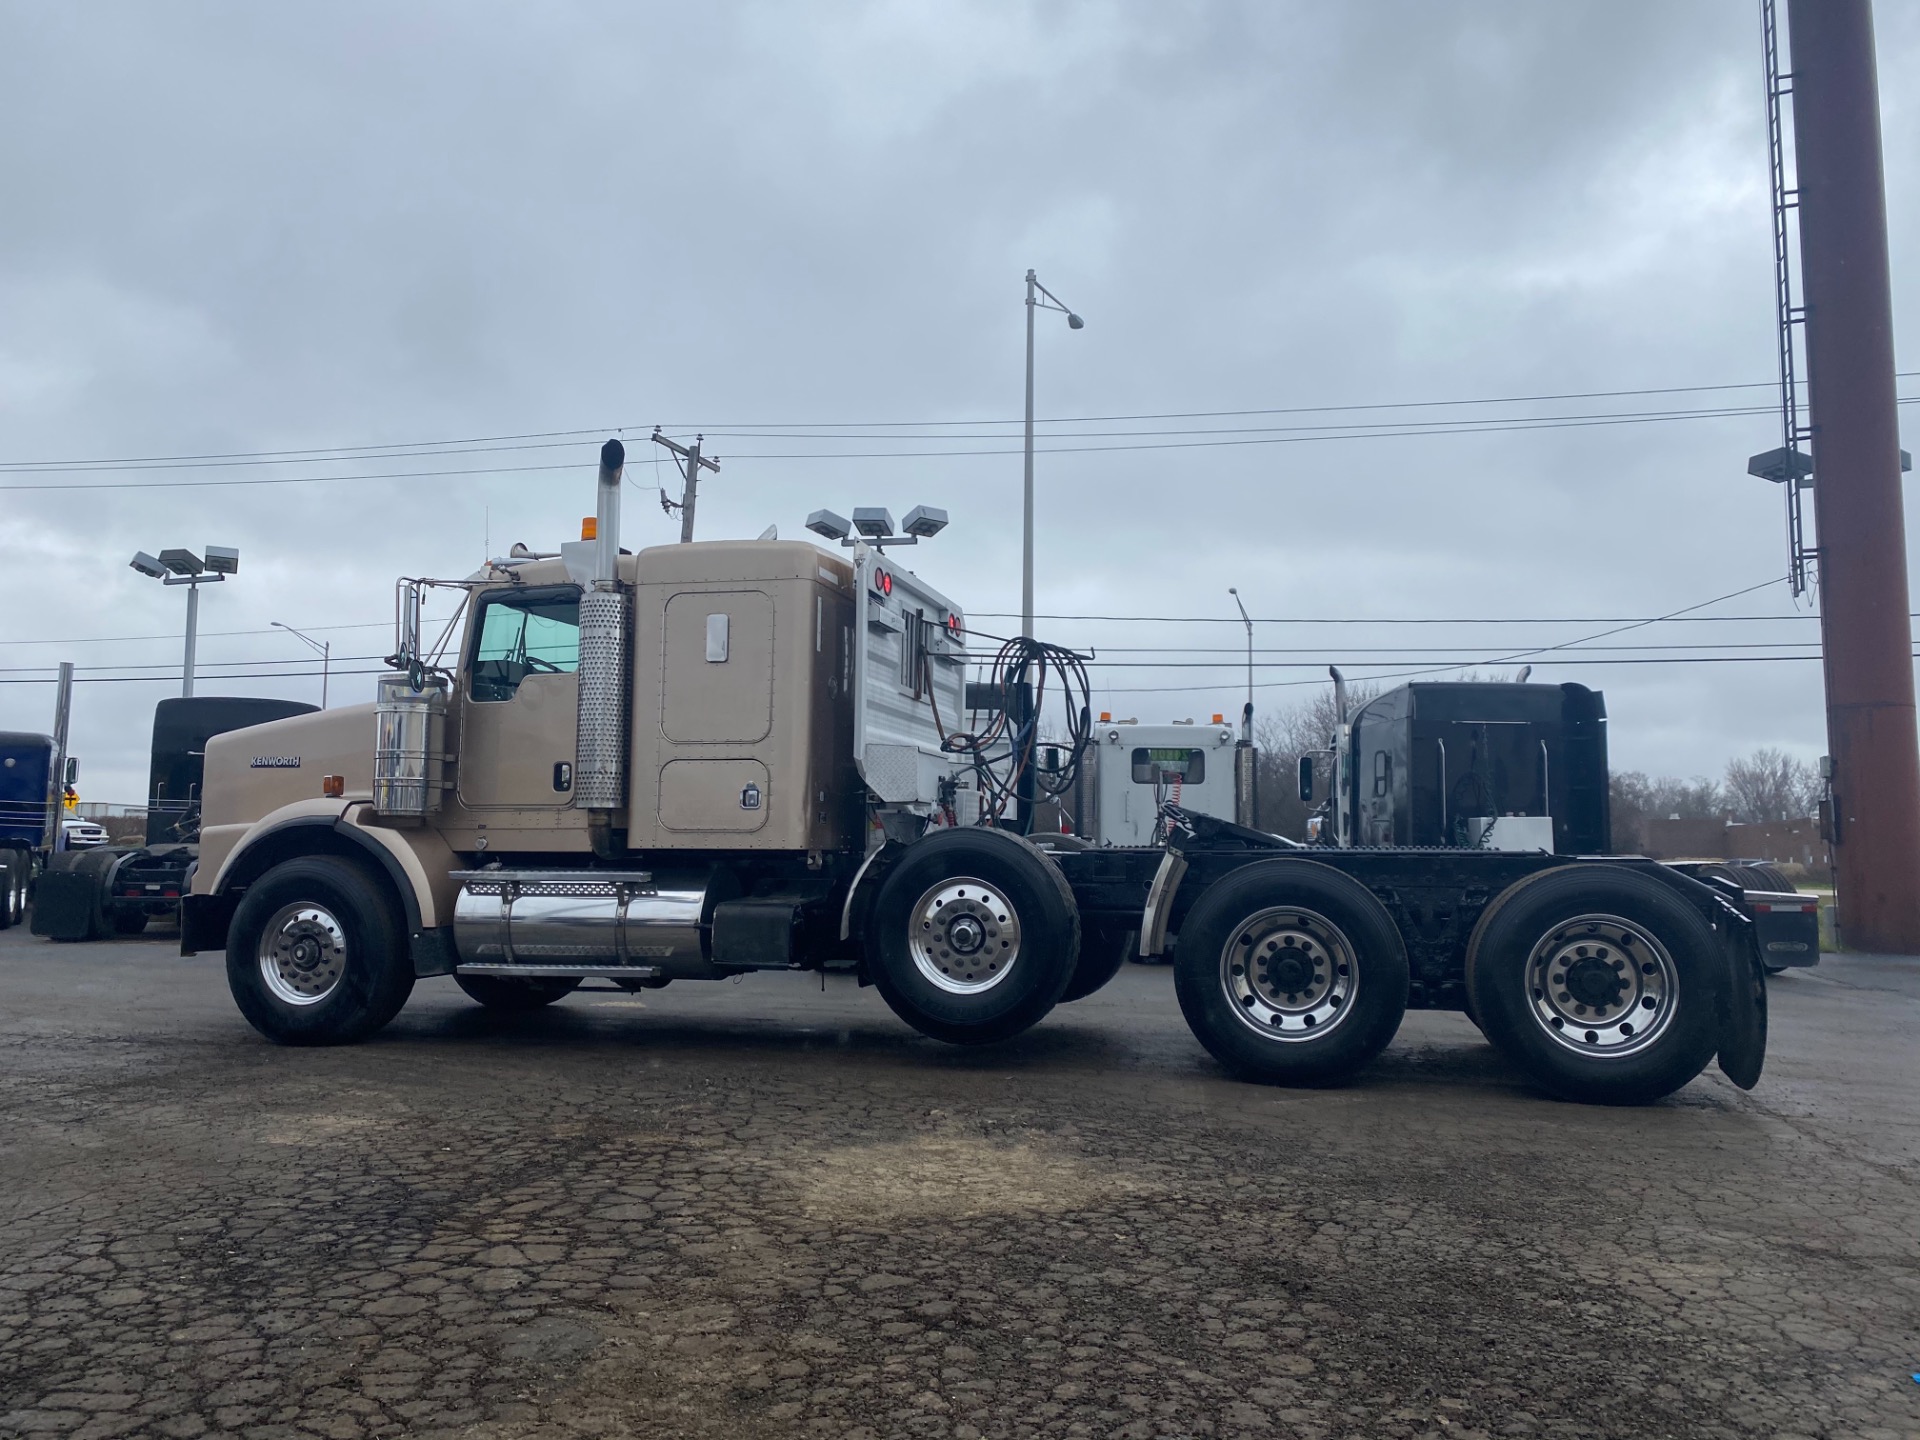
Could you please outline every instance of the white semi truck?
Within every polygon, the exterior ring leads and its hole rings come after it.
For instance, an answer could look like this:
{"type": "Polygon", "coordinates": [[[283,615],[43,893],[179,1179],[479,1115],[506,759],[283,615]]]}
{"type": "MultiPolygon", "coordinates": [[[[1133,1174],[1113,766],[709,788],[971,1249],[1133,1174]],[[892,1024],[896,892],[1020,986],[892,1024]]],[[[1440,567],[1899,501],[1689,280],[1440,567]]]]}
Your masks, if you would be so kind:
{"type": "Polygon", "coordinates": [[[1133,847],[1154,846],[1164,839],[1163,807],[1170,804],[1190,812],[1253,822],[1240,803],[1235,734],[1218,713],[1207,726],[1189,720],[1150,725],[1103,715],[1094,727],[1094,742],[1083,759],[1090,769],[1091,813],[1081,817],[1081,834],[1100,845],[1133,847]]]}
{"type": "MultiPolygon", "coordinates": [[[[851,554],[783,540],[678,544],[625,555],[618,547],[622,446],[603,447],[592,536],[549,555],[513,554],[451,584],[462,604],[444,660],[421,643],[422,580],[401,583],[397,650],[374,704],[287,719],[212,739],[207,746],[199,867],[183,910],[183,950],[223,950],[235,1002],[257,1030],[288,1044],[354,1041],[391,1020],[419,978],[448,975],[478,1003],[507,1011],[549,1004],[585,983],[639,989],[766,970],[848,968],[923,1034],[959,1044],[1007,1040],[1112,977],[1122,952],[1104,938],[1137,931],[1142,955],[1173,954],[1178,1002],[1200,1041],[1236,1075],[1275,1083],[1327,1083],[1364,1066],[1389,1042],[1407,1008],[1472,1008],[1485,1032],[1547,1089],[1577,1099],[1642,1102],[1685,1084],[1714,1059],[1742,1086],[1756,1082],[1765,1047],[1764,986],[1749,919],[1727,893],[1640,860],[1386,848],[1315,851],[1169,804],[1166,845],[1045,850],[994,822],[1021,777],[982,779],[978,739],[961,734],[970,651],[961,610],[873,543],[851,542],[851,554]]],[[[1034,764],[1033,725],[1010,763],[1034,764]]]]}

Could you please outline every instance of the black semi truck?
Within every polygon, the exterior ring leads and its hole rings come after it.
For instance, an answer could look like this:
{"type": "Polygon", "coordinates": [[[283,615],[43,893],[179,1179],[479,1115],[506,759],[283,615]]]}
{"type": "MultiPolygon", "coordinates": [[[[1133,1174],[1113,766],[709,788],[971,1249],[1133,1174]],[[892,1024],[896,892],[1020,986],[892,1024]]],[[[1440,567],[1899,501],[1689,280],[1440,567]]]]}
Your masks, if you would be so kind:
{"type": "Polygon", "coordinates": [[[31,933],[63,942],[96,939],[112,934],[138,934],[155,918],[175,919],[198,858],[200,799],[206,742],[214,736],[317,709],[307,703],[252,697],[183,697],[164,699],[156,706],[152,738],[145,843],[140,847],[106,846],[51,856],[34,889],[31,933]]]}
{"type": "MultiPolygon", "coordinates": [[[[1320,759],[1331,759],[1332,784],[1315,817],[1319,844],[1344,847],[1426,847],[1581,855],[1616,854],[1611,825],[1605,702],[1601,694],[1582,685],[1469,682],[1415,682],[1386,692],[1349,710],[1342,678],[1334,671],[1340,730],[1320,759]]],[[[1818,964],[1818,901],[1796,889],[1776,867],[1696,860],[1668,867],[1707,883],[1737,887],[1755,927],[1759,958],[1769,972],[1818,964]]],[[[1312,803],[1315,757],[1302,757],[1299,780],[1301,799],[1312,803]]]]}

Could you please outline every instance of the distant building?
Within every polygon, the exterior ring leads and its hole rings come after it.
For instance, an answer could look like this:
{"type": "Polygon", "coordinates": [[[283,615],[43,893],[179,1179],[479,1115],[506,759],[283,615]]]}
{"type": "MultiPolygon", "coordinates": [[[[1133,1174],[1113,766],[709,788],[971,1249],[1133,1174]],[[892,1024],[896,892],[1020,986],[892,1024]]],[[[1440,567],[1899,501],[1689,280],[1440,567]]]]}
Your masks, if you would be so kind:
{"type": "Polygon", "coordinates": [[[1722,818],[1648,819],[1645,823],[1649,855],[1659,859],[1742,859],[1803,866],[1816,873],[1831,870],[1831,853],[1813,818],[1744,825],[1722,818]]]}

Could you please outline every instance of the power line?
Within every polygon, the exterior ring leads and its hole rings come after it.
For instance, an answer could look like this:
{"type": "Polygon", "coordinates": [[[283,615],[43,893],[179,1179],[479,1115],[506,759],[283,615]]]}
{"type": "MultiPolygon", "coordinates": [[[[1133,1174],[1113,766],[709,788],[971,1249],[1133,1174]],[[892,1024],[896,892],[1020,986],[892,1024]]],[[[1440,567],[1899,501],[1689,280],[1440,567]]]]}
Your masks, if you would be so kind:
{"type": "MultiPolygon", "coordinates": [[[[163,634],[133,636],[75,637],[60,639],[0,639],[0,645],[52,645],[162,641],[180,642],[181,632],[163,634]]],[[[326,625],[304,625],[302,629],[320,632],[392,627],[392,621],[326,625]]],[[[277,634],[282,632],[269,628],[198,632],[202,638],[277,634]]],[[[444,624],[445,618],[437,621],[422,620],[423,625],[444,624]]]]}
{"type": "MultiPolygon", "coordinates": [[[[173,674],[96,676],[75,676],[75,683],[152,683],[177,684],[178,667],[173,674]]],[[[314,679],[315,671],[308,670],[265,672],[215,677],[222,679],[247,680],[270,678],[283,678],[314,679]]],[[[0,685],[57,684],[57,678],[50,676],[43,679],[21,678],[0,680],[0,685]]],[[[332,672],[335,676],[352,675],[371,675],[389,673],[383,668],[351,670],[336,670],[332,672]]]]}
{"type": "MultiPolygon", "coordinates": [[[[399,458],[557,448],[588,436],[625,433],[645,426],[623,425],[410,442],[327,446],[290,449],[0,462],[0,471],[29,474],[127,469],[208,468],[239,464],[279,464],[399,458]]],[[[1738,383],[1393,402],[1379,402],[1187,412],[1151,412],[1055,417],[1036,420],[1043,425],[1235,418],[1295,414],[1333,414],[1708,393],[1771,388],[1771,382],[1738,383]]],[[[964,420],[731,422],[701,426],[676,424],[663,429],[767,433],[773,431],[967,429],[1018,424],[1014,418],[964,420]]],[[[1642,411],[1620,423],[1642,423],[1655,418],[1703,418],[1768,411],[1770,405],[1649,415],[1642,411]]],[[[1555,417],[1511,417],[1508,423],[1520,428],[1538,428],[1555,417]]],[[[1367,422],[1372,429],[1420,422],[1367,422]]],[[[460,472],[409,472],[420,476],[460,472]]],[[[1466,425],[1472,422],[1426,422],[1432,424],[1466,425]]],[[[1920,372],[1898,372],[1899,378],[1910,378],[1920,372]]],[[[506,469],[465,473],[513,473],[506,469]]],[[[770,455],[752,458],[802,458],[770,455]]],[[[45,487],[11,486],[1,488],[24,489],[45,487]]]]}
{"type": "MultiPolygon", "coordinates": [[[[1359,431],[1334,434],[1295,434],[1212,440],[1191,439],[1087,446],[1053,445],[1037,447],[1037,453],[1058,454],[1106,453],[1318,443],[1340,441],[1600,427],[1712,418],[1704,415],[1671,416],[1550,422],[1537,424],[1509,422],[1442,428],[1359,431]]],[[[344,475],[258,476],[224,479],[180,479],[74,483],[41,481],[0,485],[0,491],[64,491],[147,490],[285,485],[306,485],[521,474],[579,470],[576,463],[481,467],[344,475]]],[[[811,452],[734,452],[729,458],[736,462],[745,460],[804,461],[876,459],[1002,457],[1023,453],[1017,448],[811,452]]]]}

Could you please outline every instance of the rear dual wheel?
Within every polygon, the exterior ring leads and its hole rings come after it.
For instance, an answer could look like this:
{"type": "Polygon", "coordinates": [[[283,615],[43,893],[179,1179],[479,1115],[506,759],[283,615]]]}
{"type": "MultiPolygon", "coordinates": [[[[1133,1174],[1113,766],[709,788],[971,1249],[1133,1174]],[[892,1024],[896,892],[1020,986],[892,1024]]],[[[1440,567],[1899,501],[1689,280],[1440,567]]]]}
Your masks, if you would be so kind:
{"type": "Polygon", "coordinates": [[[1716,937],[1699,912],[1660,880],[1619,865],[1580,865],[1545,870],[1510,887],[1485,910],[1469,942],[1465,973],[1469,1004],[1488,1038],[1543,1088],[1562,1098],[1592,1103],[1637,1104],[1660,1098],[1694,1079],[1712,1058],[1718,1045],[1716,937]]]}
{"type": "Polygon", "coordinates": [[[1341,1081],[1374,1059],[1391,1040],[1404,1015],[1408,992],[1408,961],[1398,930],[1380,902],[1359,882],[1323,864],[1288,858],[1250,864],[1208,887],[1183,922],[1173,959],[1180,1008],[1195,1034],[1220,1063],[1242,1078],[1274,1084],[1319,1085],[1341,1081]]]}

